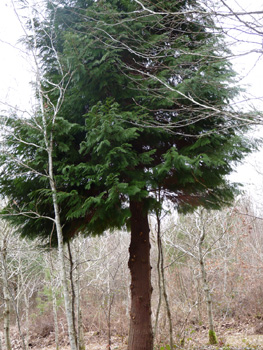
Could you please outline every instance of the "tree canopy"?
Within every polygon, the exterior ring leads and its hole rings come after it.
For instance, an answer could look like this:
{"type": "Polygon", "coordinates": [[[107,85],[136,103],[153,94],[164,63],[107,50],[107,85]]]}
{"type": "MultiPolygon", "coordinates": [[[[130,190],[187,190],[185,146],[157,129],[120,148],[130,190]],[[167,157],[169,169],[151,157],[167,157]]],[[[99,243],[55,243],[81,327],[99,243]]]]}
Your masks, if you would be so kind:
{"type": "MultiPolygon", "coordinates": [[[[231,112],[230,101],[238,92],[233,85],[235,74],[230,64],[224,56],[227,52],[222,38],[216,34],[216,29],[210,17],[193,12],[202,9],[196,1],[167,1],[153,2],[148,8],[155,10],[164,10],[171,15],[152,15],[144,11],[134,2],[124,1],[79,1],[47,2],[49,16],[45,22],[36,22],[39,51],[46,77],[54,83],[58,83],[61,78],[56,54],[50,48],[55,46],[63,71],[74,70],[72,79],[68,86],[55,128],[55,149],[54,154],[56,181],[58,187],[64,222],[71,229],[71,222],[84,217],[84,227],[92,232],[102,232],[108,227],[121,227],[129,217],[128,201],[130,197],[147,201],[149,209],[156,205],[155,192],[161,190],[164,198],[171,200],[181,209],[199,205],[216,208],[233,198],[234,188],[224,177],[231,172],[235,161],[240,161],[251,147],[241,133],[246,129],[231,112]]],[[[16,140],[10,134],[7,139],[9,151],[2,155],[3,168],[1,178],[1,192],[10,199],[11,211],[32,210],[47,217],[52,211],[49,203],[50,193],[46,178],[30,170],[45,174],[46,160],[44,148],[35,148],[34,143],[41,143],[41,131],[27,125],[32,121],[18,119],[14,116],[9,118],[9,126],[14,129],[16,140]],[[25,171],[23,162],[16,161],[21,158],[29,166],[25,171]],[[20,143],[19,138],[28,142],[20,143]]],[[[50,234],[50,226],[41,217],[37,220],[23,217],[14,217],[22,224],[24,234],[50,234]]],[[[45,82],[44,88],[50,100],[57,100],[57,91],[45,82]]],[[[47,99],[46,114],[50,113],[47,99]]]]}

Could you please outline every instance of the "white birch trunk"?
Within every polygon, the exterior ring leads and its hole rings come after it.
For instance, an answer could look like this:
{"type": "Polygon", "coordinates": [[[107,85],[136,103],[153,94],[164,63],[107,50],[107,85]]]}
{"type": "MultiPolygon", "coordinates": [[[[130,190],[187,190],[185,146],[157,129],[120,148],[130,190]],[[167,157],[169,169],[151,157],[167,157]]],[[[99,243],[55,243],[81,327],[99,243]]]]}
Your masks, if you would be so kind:
{"type": "Polygon", "coordinates": [[[59,350],[59,328],[58,324],[57,305],[56,286],[54,272],[54,268],[52,258],[52,253],[50,250],[48,257],[48,261],[50,272],[50,281],[51,291],[52,305],[54,324],[55,336],[55,340],[56,350],[59,350]]]}
{"type": "Polygon", "coordinates": [[[4,333],[6,348],[6,350],[11,350],[10,328],[10,298],[8,286],[8,278],[6,268],[6,241],[4,237],[3,242],[1,249],[1,255],[2,275],[3,290],[4,306],[4,310],[3,314],[4,320],[4,333]]]}
{"type": "Polygon", "coordinates": [[[26,331],[25,338],[25,342],[26,350],[28,350],[29,346],[28,348],[29,331],[29,302],[26,291],[25,291],[24,295],[25,309],[26,309],[25,312],[26,317],[25,324],[26,331]]]}
{"type": "Polygon", "coordinates": [[[41,75],[37,58],[37,45],[33,15],[32,13],[31,17],[31,21],[34,38],[34,51],[33,53],[36,66],[36,77],[37,89],[39,93],[40,110],[41,110],[43,129],[43,133],[48,159],[48,171],[50,188],[52,192],[52,197],[55,217],[54,219],[56,228],[58,245],[58,252],[60,264],[60,271],[65,303],[65,308],[67,320],[68,332],[71,350],[77,350],[75,338],[74,325],[69,292],[66,273],[66,267],[64,255],[63,239],[63,235],[58,202],[56,184],[55,184],[53,164],[53,127],[56,121],[56,117],[64,97],[64,93],[65,89],[58,85],[56,86],[59,92],[59,96],[55,105],[50,101],[53,111],[53,115],[46,116],[45,109],[45,95],[42,89],[41,82],[41,75]],[[48,134],[47,126],[47,122],[46,118],[48,118],[52,125],[50,132],[48,134]]]}
{"type": "Polygon", "coordinates": [[[29,18],[31,25],[31,32],[29,37],[27,31],[16,11],[17,17],[25,33],[30,39],[32,42],[31,52],[35,65],[36,89],[39,100],[39,110],[42,121],[41,129],[43,134],[42,134],[45,145],[45,151],[47,152],[48,172],[49,185],[52,192],[52,197],[54,212],[54,218],[49,218],[54,221],[56,227],[58,246],[58,252],[60,264],[60,272],[64,296],[69,338],[71,350],[77,350],[74,331],[70,298],[70,294],[68,288],[66,272],[66,267],[64,255],[63,238],[62,228],[60,214],[60,210],[58,202],[57,190],[54,176],[53,159],[54,134],[53,133],[57,115],[63,102],[67,84],[65,81],[65,77],[68,73],[64,73],[57,53],[51,39],[50,48],[57,62],[61,76],[61,81],[57,84],[47,80],[43,75],[41,67],[41,62],[39,58],[39,53],[37,41],[37,31],[35,27],[35,13],[32,2],[28,2],[29,18]],[[58,96],[55,102],[50,99],[47,92],[46,94],[42,87],[43,81],[52,85],[53,89],[58,92],[58,96]]]}
{"type": "Polygon", "coordinates": [[[82,318],[81,301],[81,292],[80,277],[80,273],[79,254],[79,245],[76,251],[77,255],[76,260],[76,279],[77,277],[76,284],[77,289],[76,292],[76,298],[77,318],[77,330],[78,346],[78,350],[85,350],[85,346],[84,337],[82,318]]]}
{"type": "Polygon", "coordinates": [[[58,325],[57,308],[57,304],[56,293],[53,286],[52,282],[51,280],[51,284],[52,302],[53,314],[54,320],[55,338],[56,350],[59,350],[59,330],[58,325]]]}
{"type": "Polygon", "coordinates": [[[63,235],[61,223],[60,219],[59,208],[57,200],[57,195],[55,183],[53,179],[53,174],[52,157],[49,151],[49,165],[50,185],[52,192],[52,196],[54,208],[55,216],[55,220],[57,235],[58,245],[58,249],[60,264],[61,282],[62,280],[63,291],[65,303],[65,308],[67,320],[69,338],[71,350],[77,350],[75,339],[74,325],[71,305],[70,296],[69,292],[68,287],[66,272],[66,266],[64,254],[63,239],[63,235]]]}
{"type": "Polygon", "coordinates": [[[169,334],[170,346],[171,350],[174,346],[173,339],[173,334],[172,317],[171,313],[170,306],[166,289],[166,285],[164,267],[164,260],[162,243],[161,234],[161,223],[160,218],[158,213],[157,215],[157,223],[158,227],[157,231],[158,237],[158,249],[160,252],[160,271],[162,283],[163,293],[166,309],[169,325],[169,334]]]}
{"type": "MultiPolygon", "coordinates": [[[[210,344],[216,344],[217,342],[216,335],[215,335],[213,319],[212,304],[212,300],[210,288],[207,279],[207,274],[205,268],[204,260],[204,256],[202,248],[203,242],[204,244],[205,234],[205,230],[202,222],[201,227],[201,232],[199,241],[198,245],[199,253],[199,264],[200,266],[203,285],[203,287],[206,299],[208,316],[209,322],[209,340],[210,344]]],[[[202,216],[201,219],[202,221],[202,216]]]]}
{"type": "Polygon", "coordinates": [[[214,331],[213,317],[212,310],[212,301],[210,289],[207,281],[207,277],[203,259],[201,258],[199,261],[200,265],[202,278],[203,286],[203,287],[205,294],[207,306],[208,315],[209,323],[209,330],[214,331]]]}

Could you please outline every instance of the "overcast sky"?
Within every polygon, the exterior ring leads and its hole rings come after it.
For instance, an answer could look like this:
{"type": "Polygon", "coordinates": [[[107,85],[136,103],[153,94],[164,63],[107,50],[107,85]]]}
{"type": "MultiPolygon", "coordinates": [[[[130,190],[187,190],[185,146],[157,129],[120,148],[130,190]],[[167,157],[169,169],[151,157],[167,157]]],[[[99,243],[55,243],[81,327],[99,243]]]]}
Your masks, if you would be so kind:
{"type": "MultiPolygon", "coordinates": [[[[30,67],[24,54],[24,59],[18,48],[22,49],[22,46],[17,43],[23,32],[18,20],[13,10],[12,4],[11,0],[0,0],[0,101],[6,101],[7,98],[10,102],[15,100],[15,104],[22,104],[26,103],[27,99],[25,94],[28,90],[28,82],[30,79],[29,71],[30,67]]],[[[259,57],[259,53],[255,53],[233,60],[235,67],[239,72],[242,78],[241,83],[250,85],[249,92],[256,98],[263,97],[263,92],[262,84],[263,78],[263,62],[262,58],[257,61],[259,57]]],[[[227,3],[237,6],[236,3],[240,4],[241,7],[249,10],[263,10],[263,0],[227,0],[227,3]]],[[[230,48],[239,52],[243,52],[253,47],[259,49],[258,45],[252,44],[252,47],[248,44],[238,45],[230,48]]],[[[262,46],[263,38],[250,37],[241,32],[238,37],[246,40],[255,42],[257,40],[262,46]]],[[[230,21],[229,27],[233,27],[230,21]]]]}
{"type": "MultiPolygon", "coordinates": [[[[13,9],[11,0],[0,0],[0,103],[0,109],[7,108],[3,103],[7,102],[8,104],[17,106],[21,109],[28,108],[31,93],[29,82],[32,76],[30,65],[26,56],[22,51],[22,45],[17,44],[19,39],[23,33],[22,29],[16,16],[13,9]]],[[[240,83],[250,86],[248,90],[250,94],[254,99],[257,108],[263,110],[263,59],[259,52],[241,57],[233,60],[236,70],[240,73],[240,83]]],[[[246,164],[238,170],[238,175],[233,178],[239,180],[245,183],[247,188],[254,192],[253,186],[247,186],[256,183],[258,187],[262,182],[262,192],[263,190],[263,175],[258,176],[250,165],[246,164]]],[[[262,49],[263,37],[250,37],[243,33],[239,33],[239,38],[254,42],[253,46],[246,44],[231,46],[232,50],[243,52],[249,50],[254,47],[257,50],[262,49]]],[[[227,4],[237,6],[237,2],[243,8],[251,10],[263,10],[263,0],[227,0],[227,4]]],[[[249,159],[249,163],[261,163],[262,154],[253,161],[253,157],[249,159]]],[[[259,170],[263,173],[263,164],[259,170]]],[[[262,129],[258,128],[259,132],[263,134],[262,129]]],[[[231,30],[229,33],[235,35],[231,30]]],[[[232,27],[230,22],[229,27],[232,27]]]]}
{"type": "Polygon", "coordinates": [[[12,106],[17,106],[21,109],[27,109],[30,101],[31,91],[30,81],[32,80],[32,68],[28,56],[24,51],[23,45],[19,41],[19,40],[23,34],[23,30],[13,9],[11,0],[0,0],[0,103],[1,101],[0,109],[7,108],[3,103],[9,104],[12,106]]]}

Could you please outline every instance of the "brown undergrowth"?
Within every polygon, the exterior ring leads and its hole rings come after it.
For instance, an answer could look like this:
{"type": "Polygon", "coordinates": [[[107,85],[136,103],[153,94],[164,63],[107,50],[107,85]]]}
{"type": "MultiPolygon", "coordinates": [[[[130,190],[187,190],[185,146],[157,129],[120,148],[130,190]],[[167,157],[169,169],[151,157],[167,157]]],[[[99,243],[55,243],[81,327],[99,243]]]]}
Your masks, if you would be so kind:
{"type": "MultiPolygon", "coordinates": [[[[218,339],[218,344],[213,346],[208,344],[208,330],[204,325],[200,326],[193,326],[187,331],[183,344],[181,339],[175,336],[176,345],[175,349],[196,350],[263,350],[263,334],[259,334],[263,329],[263,324],[256,320],[248,320],[245,322],[241,322],[233,319],[226,322],[220,322],[218,319],[216,332],[218,339]]],[[[53,332],[43,332],[41,337],[38,332],[30,332],[28,341],[30,349],[37,350],[55,350],[55,337],[53,332]]],[[[107,340],[105,335],[98,332],[90,332],[85,332],[84,336],[85,340],[86,350],[108,350],[107,340]]],[[[114,335],[112,338],[112,343],[111,350],[127,350],[127,336],[114,335]]],[[[18,350],[22,349],[20,342],[18,333],[13,328],[12,337],[12,350],[18,350]]],[[[70,350],[66,333],[60,333],[60,350],[70,350]]],[[[163,339],[163,342],[159,342],[155,347],[154,350],[168,350],[169,348],[163,339]]]]}

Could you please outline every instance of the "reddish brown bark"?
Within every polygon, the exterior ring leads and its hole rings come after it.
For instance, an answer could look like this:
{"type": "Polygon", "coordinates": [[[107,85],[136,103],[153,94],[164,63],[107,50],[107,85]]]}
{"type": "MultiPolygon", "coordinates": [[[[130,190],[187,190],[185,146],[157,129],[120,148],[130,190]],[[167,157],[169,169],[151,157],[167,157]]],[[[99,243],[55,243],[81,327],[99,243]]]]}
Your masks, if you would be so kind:
{"type": "Polygon", "coordinates": [[[131,277],[131,301],[130,324],[128,346],[128,350],[153,350],[153,336],[151,320],[151,296],[152,292],[151,279],[150,252],[150,232],[147,213],[143,209],[143,202],[132,201],[130,202],[131,218],[131,236],[129,266],[131,277]]]}

